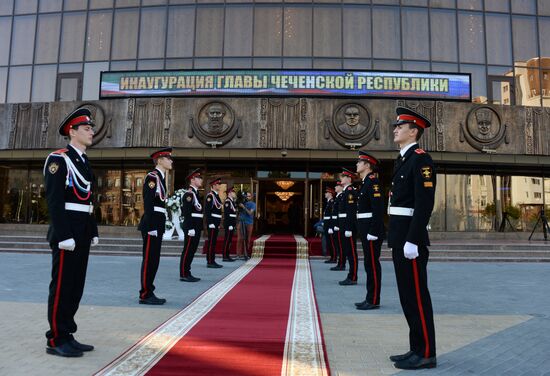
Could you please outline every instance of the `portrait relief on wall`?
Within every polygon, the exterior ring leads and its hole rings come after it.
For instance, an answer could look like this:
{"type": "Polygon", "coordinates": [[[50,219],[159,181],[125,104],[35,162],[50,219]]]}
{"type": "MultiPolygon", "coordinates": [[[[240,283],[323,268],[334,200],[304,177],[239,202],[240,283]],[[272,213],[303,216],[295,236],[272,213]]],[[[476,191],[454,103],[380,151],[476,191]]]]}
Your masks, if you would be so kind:
{"type": "Polygon", "coordinates": [[[467,115],[466,124],[461,123],[460,140],[462,142],[467,141],[473,147],[478,150],[483,151],[489,149],[495,149],[500,146],[503,142],[508,143],[507,134],[507,126],[502,122],[501,117],[496,110],[488,106],[480,106],[472,109],[467,115]]]}
{"type": "Polygon", "coordinates": [[[202,142],[211,146],[222,145],[230,141],[235,135],[241,122],[237,119],[233,110],[227,103],[216,101],[204,104],[199,110],[196,117],[189,117],[190,125],[188,135],[191,138],[195,136],[202,142]]]}
{"type": "Polygon", "coordinates": [[[379,126],[377,120],[373,127],[370,115],[368,111],[363,105],[356,103],[346,103],[339,106],[333,113],[331,120],[325,120],[325,137],[327,140],[330,136],[341,145],[354,148],[362,146],[369,142],[372,138],[379,139],[379,126]]]}

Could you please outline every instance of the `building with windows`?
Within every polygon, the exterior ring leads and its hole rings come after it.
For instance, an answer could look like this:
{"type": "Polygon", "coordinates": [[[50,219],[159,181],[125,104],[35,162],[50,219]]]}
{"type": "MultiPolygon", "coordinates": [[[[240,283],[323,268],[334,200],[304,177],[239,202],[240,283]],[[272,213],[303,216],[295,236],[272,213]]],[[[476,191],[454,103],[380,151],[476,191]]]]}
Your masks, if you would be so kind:
{"type": "Polygon", "coordinates": [[[382,177],[387,183],[396,151],[387,126],[398,104],[414,108],[429,117],[435,126],[424,138],[422,146],[432,153],[438,168],[437,202],[431,225],[433,231],[494,231],[506,207],[519,206],[522,214],[517,228],[530,229],[533,213],[549,205],[550,169],[550,37],[550,2],[545,0],[218,0],[4,0],[0,2],[0,189],[0,222],[39,223],[48,221],[43,198],[42,163],[49,151],[65,144],[56,134],[57,123],[71,110],[82,103],[93,107],[98,131],[91,157],[98,179],[98,217],[103,224],[132,226],[141,214],[141,181],[151,165],[147,157],[151,149],[169,144],[175,146],[175,169],[169,179],[173,190],[181,187],[190,168],[205,167],[207,177],[220,176],[229,184],[256,192],[260,229],[269,225],[292,226],[288,206],[300,208],[302,232],[306,234],[321,212],[323,186],[331,183],[339,166],[353,167],[356,152],[349,149],[356,139],[337,130],[346,122],[346,110],[357,110],[369,135],[358,144],[383,159],[382,177]],[[459,72],[471,74],[473,103],[387,99],[265,98],[145,98],[99,99],[100,71],[247,69],[380,70],[423,72],[459,72]],[[221,134],[201,134],[200,127],[208,129],[215,108],[223,110],[221,134]],[[276,182],[289,180],[296,184],[284,191],[276,182]]]}

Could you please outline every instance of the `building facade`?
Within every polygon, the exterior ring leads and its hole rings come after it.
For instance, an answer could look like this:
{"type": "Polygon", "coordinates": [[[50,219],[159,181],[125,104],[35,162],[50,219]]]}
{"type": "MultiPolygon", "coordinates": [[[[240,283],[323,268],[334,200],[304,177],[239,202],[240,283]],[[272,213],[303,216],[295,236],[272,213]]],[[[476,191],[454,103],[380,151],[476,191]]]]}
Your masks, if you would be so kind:
{"type": "Polygon", "coordinates": [[[434,125],[421,145],[433,154],[438,168],[437,205],[430,225],[433,231],[489,231],[498,229],[504,212],[513,214],[513,227],[529,231],[542,208],[550,203],[550,110],[549,106],[550,58],[550,2],[543,0],[350,0],[339,1],[149,0],[10,0],[0,2],[0,177],[0,221],[38,223],[48,221],[43,197],[42,162],[50,150],[65,145],[56,134],[57,123],[71,110],[81,104],[89,105],[95,115],[98,131],[90,154],[98,177],[98,217],[103,224],[133,226],[141,214],[141,183],[150,163],[146,157],[152,148],[167,145],[175,146],[176,168],[170,179],[173,190],[182,187],[188,169],[204,166],[207,176],[221,176],[228,184],[257,192],[260,228],[276,224],[282,228],[295,225],[289,213],[299,213],[304,234],[321,214],[323,186],[332,182],[334,172],[342,165],[353,167],[355,152],[351,143],[372,151],[384,161],[383,178],[387,180],[396,151],[388,125],[398,104],[413,108],[428,116],[434,125]],[[263,98],[138,98],[98,100],[100,71],[157,69],[367,69],[424,72],[471,72],[473,103],[364,99],[263,98]],[[346,110],[359,112],[363,131],[356,135],[346,133],[346,110]],[[215,109],[224,114],[218,129],[215,124],[215,109]],[[282,181],[294,181],[292,187],[281,189],[282,181]]]}

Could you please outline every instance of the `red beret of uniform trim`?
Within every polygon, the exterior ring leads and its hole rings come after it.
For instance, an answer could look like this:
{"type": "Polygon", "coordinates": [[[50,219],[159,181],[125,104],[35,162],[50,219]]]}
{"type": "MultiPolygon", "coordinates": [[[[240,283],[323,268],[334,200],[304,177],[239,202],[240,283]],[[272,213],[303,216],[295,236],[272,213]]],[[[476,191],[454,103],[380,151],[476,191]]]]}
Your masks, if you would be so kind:
{"type": "Polygon", "coordinates": [[[153,159],[156,159],[160,157],[167,157],[171,158],[172,148],[170,147],[166,148],[164,148],[154,152],[149,156],[153,159]]]}
{"type": "Polygon", "coordinates": [[[331,187],[328,187],[324,190],[327,192],[333,194],[335,194],[335,190],[331,187]]]}
{"type": "Polygon", "coordinates": [[[222,180],[221,182],[221,178],[217,178],[213,180],[208,184],[211,186],[215,185],[216,184],[221,184],[222,180]]]}
{"type": "Polygon", "coordinates": [[[186,180],[190,180],[196,177],[200,177],[202,178],[201,174],[201,170],[202,169],[198,168],[194,170],[186,177],[186,180]]]}
{"type": "Polygon", "coordinates": [[[356,177],[356,174],[353,172],[345,168],[342,168],[342,173],[340,173],[344,176],[347,176],[353,179],[354,178],[356,177]]]}
{"type": "Polygon", "coordinates": [[[93,127],[95,125],[92,119],[92,114],[88,108],[78,108],[70,114],[64,119],[60,125],[59,129],[59,133],[63,136],[68,136],[71,128],[75,129],[81,125],[89,125],[93,127]]]}
{"type": "Polygon", "coordinates": [[[424,129],[429,128],[431,125],[430,121],[425,117],[419,114],[414,111],[404,107],[397,107],[396,111],[397,115],[397,121],[391,125],[396,126],[403,124],[409,124],[411,123],[415,125],[424,129]]]}
{"type": "Polygon", "coordinates": [[[377,165],[379,164],[379,160],[378,160],[374,157],[363,151],[359,151],[358,160],[365,161],[371,164],[372,165],[377,165]]]}

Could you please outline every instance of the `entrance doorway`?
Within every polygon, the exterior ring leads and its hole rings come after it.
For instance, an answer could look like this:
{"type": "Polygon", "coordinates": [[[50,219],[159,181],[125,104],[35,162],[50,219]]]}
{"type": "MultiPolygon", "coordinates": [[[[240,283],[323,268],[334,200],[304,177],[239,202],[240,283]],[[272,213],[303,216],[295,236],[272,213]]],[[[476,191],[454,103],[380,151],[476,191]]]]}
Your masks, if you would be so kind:
{"type": "Polygon", "coordinates": [[[258,223],[258,229],[259,233],[275,233],[298,234],[303,235],[305,232],[304,214],[305,190],[305,182],[302,180],[280,179],[267,179],[259,181],[258,200],[258,212],[261,213],[258,223]]]}

